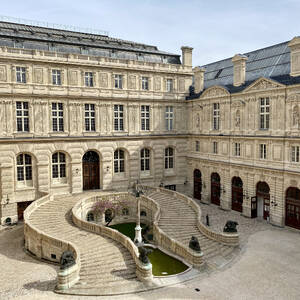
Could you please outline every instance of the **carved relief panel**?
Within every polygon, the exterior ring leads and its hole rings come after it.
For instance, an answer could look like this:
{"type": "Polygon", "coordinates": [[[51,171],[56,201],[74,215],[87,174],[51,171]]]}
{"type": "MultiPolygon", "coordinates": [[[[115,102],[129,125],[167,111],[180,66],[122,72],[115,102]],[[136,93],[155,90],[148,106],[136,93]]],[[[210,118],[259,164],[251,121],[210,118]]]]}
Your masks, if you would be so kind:
{"type": "Polygon", "coordinates": [[[0,65],[0,81],[2,82],[6,82],[7,80],[7,69],[6,65],[0,65]]]}
{"type": "Polygon", "coordinates": [[[161,91],[161,77],[158,77],[158,76],[154,78],[154,90],[157,91],[161,91]]]}
{"type": "Polygon", "coordinates": [[[78,71],[76,70],[70,70],[69,73],[69,84],[75,86],[79,85],[78,84],[78,71]]]}
{"type": "Polygon", "coordinates": [[[136,76],[134,75],[129,75],[128,88],[131,89],[136,89],[136,76]]]}
{"type": "Polygon", "coordinates": [[[100,83],[100,87],[105,88],[109,87],[108,86],[108,74],[106,73],[100,73],[99,79],[100,83]]]}
{"type": "Polygon", "coordinates": [[[43,68],[41,67],[37,67],[33,69],[33,82],[38,84],[42,84],[43,82],[43,68]]]}

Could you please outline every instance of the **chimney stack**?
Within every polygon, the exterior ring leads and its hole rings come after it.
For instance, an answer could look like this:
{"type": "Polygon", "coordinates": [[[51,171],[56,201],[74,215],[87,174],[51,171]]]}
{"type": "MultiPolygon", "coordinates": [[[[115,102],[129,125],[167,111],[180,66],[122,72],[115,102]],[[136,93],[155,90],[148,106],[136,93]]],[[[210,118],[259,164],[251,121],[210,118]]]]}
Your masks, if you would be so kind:
{"type": "Polygon", "coordinates": [[[181,47],[182,53],[182,65],[188,67],[192,67],[192,52],[193,48],[187,46],[183,46],[181,47]]]}
{"type": "Polygon", "coordinates": [[[291,51],[290,58],[290,76],[297,77],[295,76],[300,76],[300,37],[294,37],[288,44],[288,45],[290,48],[290,53],[291,51]]]}
{"type": "Polygon", "coordinates": [[[233,66],[233,85],[235,86],[239,86],[245,83],[246,73],[246,61],[248,60],[247,56],[241,54],[237,54],[232,58],[233,66]]]}
{"type": "Polygon", "coordinates": [[[196,68],[193,68],[194,76],[194,81],[195,93],[200,93],[204,88],[204,78],[205,68],[198,67],[194,67],[196,68]]]}

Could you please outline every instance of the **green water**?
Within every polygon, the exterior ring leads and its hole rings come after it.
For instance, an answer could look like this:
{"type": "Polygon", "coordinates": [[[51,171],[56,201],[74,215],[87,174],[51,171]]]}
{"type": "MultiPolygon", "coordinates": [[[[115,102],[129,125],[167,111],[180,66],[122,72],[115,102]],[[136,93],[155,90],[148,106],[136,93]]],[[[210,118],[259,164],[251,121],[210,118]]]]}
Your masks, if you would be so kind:
{"type": "MultiPolygon", "coordinates": [[[[109,227],[117,230],[128,237],[134,242],[135,232],[136,223],[124,223],[122,224],[118,224],[109,226],[109,227]]],[[[141,224],[141,227],[146,226],[143,224],[141,224]]]]}
{"type": "MultiPolygon", "coordinates": [[[[164,276],[176,274],[180,273],[188,269],[186,265],[180,261],[166,254],[158,249],[154,249],[150,247],[145,248],[153,250],[148,256],[152,265],[152,272],[154,276],[164,276]]],[[[134,240],[135,234],[135,229],[136,223],[124,223],[122,224],[111,225],[110,227],[117,230],[123,234],[134,240]]],[[[141,224],[141,227],[146,226],[143,224],[141,224]]]]}
{"type": "Polygon", "coordinates": [[[152,265],[152,272],[154,276],[164,276],[176,274],[180,273],[188,269],[188,266],[187,266],[183,263],[175,258],[170,256],[158,249],[154,249],[149,247],[145,247],[152,250],[153,252],[148,255],[152,265]]]}

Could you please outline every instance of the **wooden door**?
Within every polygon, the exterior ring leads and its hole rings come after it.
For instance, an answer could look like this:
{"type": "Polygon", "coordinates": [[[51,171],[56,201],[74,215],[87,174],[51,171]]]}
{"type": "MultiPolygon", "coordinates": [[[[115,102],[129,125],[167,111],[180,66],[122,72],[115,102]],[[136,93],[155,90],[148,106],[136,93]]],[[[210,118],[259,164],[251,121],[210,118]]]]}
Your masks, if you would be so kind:
{"type": "Polygon", "coordinates": [[[257,216],[257,196],[253,196],[255,197],[251,197],[251,218],[256,218],[257,216]]]}
{"type": "Polygon", "coordinates": [[[194,198],[201,200],[202,184],[202,178],[200,170],[196,169],[195,171],[194,169],[194,198]]]}
{"type": "Polygon", "coordinates": [[[99,161],[99,157],[97,153],[93,151],[87,151],[83,157],[83,190],[88,190],[99,189],[100,187],[99,161]]]}
{"type": "Polygon", "coordinates": [[[243,198],[243,184],[242,180],[238,177],[233,177],[232,182],[232,210],[239,211],[237,212],[242,212],[243,198]]]}
{"type": "Polygon", "coordinates": [[[270,196],[266,196],[268,197],[264,197],[264,203],[263,218],[266,220],[268,220],[270,215],[270,196]]]}
{"type": "Polygon", "coordinates": [[[99,163],[95,162],[83,162],[83,190],[87,190],[98,189],[100,188],[99,175],[99,163]]]}
{"type": "Polygon", "coordinates": [[[31,201],[26,201],[24,202],[19,202],[17,203],[18,219],[19,221],[23,220],[24,216],[23,217],[25,209],[33,202],[31,201]]]}
{"type": "Polygon", "coordinates": [[[220,183],[220,176],[216,173],[212,173],[211,180],[211,203],[215,204],[216,205],[220,205],[220,194],[221,190],[220,183]]]}
{"type": "Polygon", "coordinates": [[[256,195],[257,197],[261,197],[263,200],[263,218],[266,220],[268,220],[270,215],[270,189],[267,183],[265,182],[258,182],[256,190],[256,195]]]}
{"type": "Polygon", "coordinates": [[[300,190],[297,188],[291,187],[287,190],[286,195],[286,213],[285,224],[288,226],[298,229],[300,229],[300,190]]]}

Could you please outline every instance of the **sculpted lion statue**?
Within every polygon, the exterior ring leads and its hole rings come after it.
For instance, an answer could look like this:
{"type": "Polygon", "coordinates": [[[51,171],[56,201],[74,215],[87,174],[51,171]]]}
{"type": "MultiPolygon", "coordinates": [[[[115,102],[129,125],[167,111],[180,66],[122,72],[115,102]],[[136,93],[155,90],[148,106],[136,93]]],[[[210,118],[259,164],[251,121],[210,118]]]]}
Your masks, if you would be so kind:
{"type": "Polygon", "coordinates": [[[198,237],[192,236],[190,241],[189,244],[189,248],[191,248],[193,250],[197,252],[201,252],[201,250],[199,242],[197,238],[198,237]]]}
{"type": "Polygon", "coordinates": [[[153,251],[151,250],[146,248],[141,246],[142,247],[138,247],[139,253],[140,253],[139,258],[140,261],[144,264],[149,264],[150,262],[149,257],[148,259],[148,255],[153,251]]]}
{"type": "Polygon", "coordinates": [[[75,261],[73,252],[69,251],[64,251],[61,257],[60,262],[60,269],[63,270],[68,268],[74,265],[75,265],[75,261]]]}
{"type": "Polygon", "coordinates": [[[235,227],[239,224],[235,221],[228,220],[226,223],[225,228],[224,226],[223,232],[237,232],[237,228],[235,227]]]}

